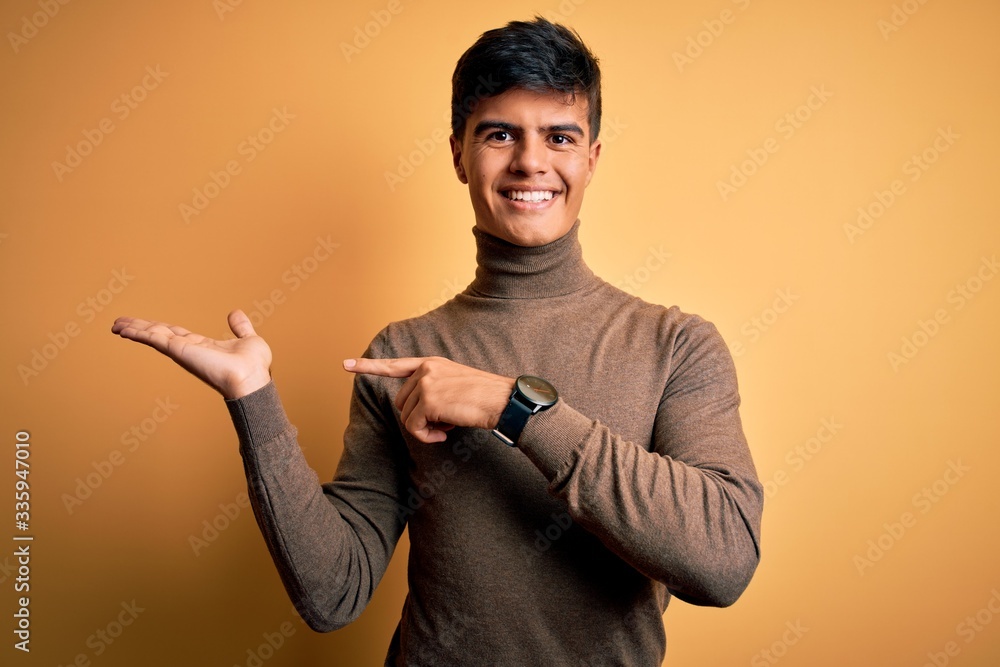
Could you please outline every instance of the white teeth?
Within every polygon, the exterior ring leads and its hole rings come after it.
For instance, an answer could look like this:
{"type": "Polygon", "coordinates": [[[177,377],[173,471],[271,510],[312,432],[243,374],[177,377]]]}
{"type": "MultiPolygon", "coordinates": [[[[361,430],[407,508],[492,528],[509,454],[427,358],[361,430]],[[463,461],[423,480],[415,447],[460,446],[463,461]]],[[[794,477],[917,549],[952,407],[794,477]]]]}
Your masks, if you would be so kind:
{"type": "Polygon", "coordinates": [[[551,200],[553,197],[553,191],[509,191],[506,196],[513,200],[521,200],[535,202],[551,200]]]}

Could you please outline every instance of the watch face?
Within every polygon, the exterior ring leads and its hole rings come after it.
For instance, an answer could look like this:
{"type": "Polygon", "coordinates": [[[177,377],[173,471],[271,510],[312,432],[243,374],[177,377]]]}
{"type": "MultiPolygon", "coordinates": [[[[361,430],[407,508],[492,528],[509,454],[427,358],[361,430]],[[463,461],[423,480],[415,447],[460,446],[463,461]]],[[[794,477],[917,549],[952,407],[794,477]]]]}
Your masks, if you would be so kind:
{"type": "Polygon", "coordinates": [[[547,407],[552,405],[558,400],[558,394],[556,390],[550,383],[543,379],[533,376],[520,376],[517,381],[517,386],[520,392],[531,401],[541,406],[547,407]]]}

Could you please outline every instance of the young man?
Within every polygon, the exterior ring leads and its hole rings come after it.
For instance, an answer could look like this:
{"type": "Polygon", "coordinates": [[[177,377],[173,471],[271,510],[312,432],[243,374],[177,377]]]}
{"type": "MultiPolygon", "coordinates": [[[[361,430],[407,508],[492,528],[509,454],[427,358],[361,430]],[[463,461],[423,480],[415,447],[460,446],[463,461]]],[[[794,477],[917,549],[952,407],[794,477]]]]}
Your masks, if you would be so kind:
{"type": "Polygon", "coordinates": [[[462,294],[427,315],[386,326],[361,358],[344,361],[356,375],[342,459],[333,481],[321,485],[303,457],[269,374],[270,350],[240,310],[228,316],[237,340],[215,341],[163,324],[120,317],[112,331],[160,350],[223,393],[237,430],[255,514],[288,593],[311,628],[328,632],[349,623],[365,608],[405,527],[410,527],[409,592],[386,658],[386,665],[660,665],[666,652],[662,615],[672,595],[695,604],[728,606],[743,592],[758,563],[762,491],[741,428],[735,366],[715,326],[694,315],[646,303],[598,279],[582,261],[577,216],[599,158],[600,76],[597,62],[573,32],[538,18],[485,33],[459,60],[453,79],[453,151],[455,174],[470,189],[478,253],[476,278],[462,294]],[[493,87],[487,98],[473,93],[484,79],[493,87]]]}

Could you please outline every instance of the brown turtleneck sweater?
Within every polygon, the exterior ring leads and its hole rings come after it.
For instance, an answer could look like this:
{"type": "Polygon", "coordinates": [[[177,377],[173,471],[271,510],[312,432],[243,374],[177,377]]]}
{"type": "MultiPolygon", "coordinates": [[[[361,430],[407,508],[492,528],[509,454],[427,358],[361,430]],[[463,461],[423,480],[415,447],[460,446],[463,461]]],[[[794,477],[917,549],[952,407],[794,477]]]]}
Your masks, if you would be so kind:
{"type": "Polygon", "coordinates": [[[511,378],[527,373],[548,379],[561,393],[556,406],[531,418],[516,449],[507,447],[485,430],[454,428],[444,444],[420,444],[403,429],[392,401],[403,379],[357,375],[341,459],[333,481],[321,485],[302,454],[273,384],[227,404],[237,430],[255,515],[286,589],[303,618],[317,631],[330,631],[353,621],[365,608],[405,527],[410,528],[409,592],[386,658],[386,665],[631,665],[660,666],[666,651],[662,615],[672,594],[694,604],[729,605],[744,591],[758,563],[762,492],[741,427],[735,369],[727,347],[714,326],[697,316],[647,303],[596,278],[583,261],[576,224],[567,235],[543,247],[521,248],[475,230],[478,267],[475,280],[462,294],[427,315],[386,326],[373,340],[365,357],[438,356],[511,378]]]}

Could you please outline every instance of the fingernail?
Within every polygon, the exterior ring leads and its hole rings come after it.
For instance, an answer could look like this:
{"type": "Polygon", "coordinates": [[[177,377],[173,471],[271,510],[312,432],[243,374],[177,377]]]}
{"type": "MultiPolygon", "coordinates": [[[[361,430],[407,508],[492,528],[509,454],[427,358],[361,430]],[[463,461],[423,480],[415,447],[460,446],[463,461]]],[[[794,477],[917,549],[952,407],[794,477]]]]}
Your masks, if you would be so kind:
{"type": "Polygon", "coordinates": [[[349,369],[353,368],[356,364],[356,360],[354,359],[348,359],[344,360],[343,365],[345,369],[349,369]]]}

